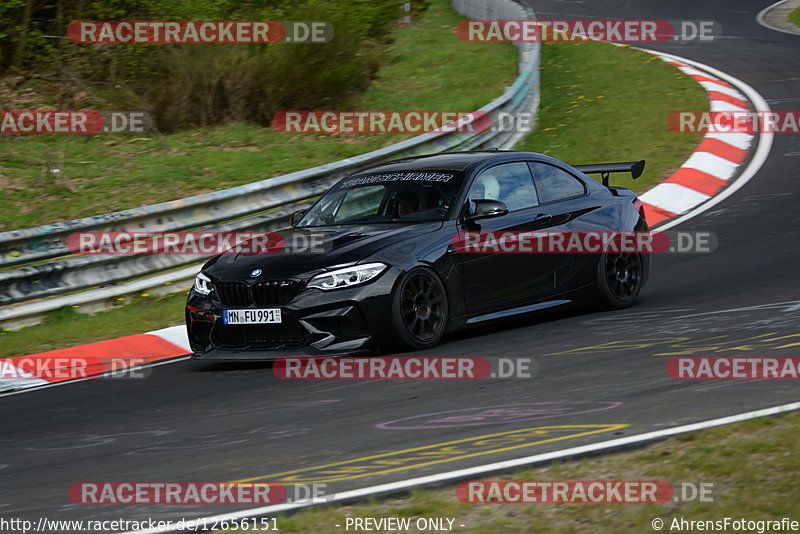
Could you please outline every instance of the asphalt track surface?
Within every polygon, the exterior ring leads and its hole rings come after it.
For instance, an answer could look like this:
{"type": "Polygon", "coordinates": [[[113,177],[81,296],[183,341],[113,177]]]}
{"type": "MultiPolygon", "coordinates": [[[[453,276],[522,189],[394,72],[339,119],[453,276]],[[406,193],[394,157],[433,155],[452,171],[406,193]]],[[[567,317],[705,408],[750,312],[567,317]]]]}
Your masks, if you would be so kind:
{"type": "MultiPolygon", "coordinates": [[[[266,480],[329,481],[327,491],[351,489],[606,440],[800,400],[800,389],[795,381],[694,381],[669,379],[665,371],[666,358],[676,355],[731,356],[800,356],[800,136],[776,135],[769,158],[752,181],[722,203],[673,229],[713,231],[719,238],[719,249],[708,255],[659,255],[654,261],[652,278],[636,308],[616,313],[576,313],[568,310],[478,329],[448,339],[437,349],[416,355],[534,358],[538,368],[533,378],[466,381],[283,381],[276,378],[268,366],[182,362],[154,368],[147,380],[94,380],[0,398],[0,516],[33,519],[173,518],[206,516],[237,509],[232,507],[88,506],[72,504],[66,491],[78,481],[218,481],[262,477],[266,480]],[[544,426],[553,427],[537,438],[510,440],[503,437],[463,445],[477,455],[457,460],[456,453],[435,449],[438,463],[425,465],[419,454],[399,453],[379,469],[365,457],[451,441],[544,426]],[[310,468],[350,460],[360,469],[327,468],[327,474],[310,468]],[[274,475],[299,470],[302,476],[274,475]]],[[[800,38],[758,26],[755,15],[771,1],[577,1],[537,0],[531,4],[544,19],[589,18],[717,20],[726,37],[713,42],[659,44],[650,48],[700,61],[743,80],[757,90],[774,110],[800,110],[800,38]]]]}

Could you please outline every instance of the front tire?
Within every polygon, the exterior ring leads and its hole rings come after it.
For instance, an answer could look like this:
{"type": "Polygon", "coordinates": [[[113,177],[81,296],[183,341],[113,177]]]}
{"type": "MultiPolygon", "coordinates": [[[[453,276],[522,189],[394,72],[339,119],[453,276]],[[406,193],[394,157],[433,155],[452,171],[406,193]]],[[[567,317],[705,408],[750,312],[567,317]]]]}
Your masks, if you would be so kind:
{"type": "Polygon", "coordinates": [[[446,292],[443,284],[434,271],[425,267],[418,267],[405,274],[398,283],[392,298],[392,328],[394,340],[404,348],[418,350],[434,347],[440,342],[447,328],[449,310],[446,292]]]}
{"type": "Polygon", "coordinates": [[[641,254],[635,253],[603,253],[598,262],[593,303],[598,309],[623,309],[634,305],[638,297],[645,279],[644,274],[644,263],[641,254]]]}

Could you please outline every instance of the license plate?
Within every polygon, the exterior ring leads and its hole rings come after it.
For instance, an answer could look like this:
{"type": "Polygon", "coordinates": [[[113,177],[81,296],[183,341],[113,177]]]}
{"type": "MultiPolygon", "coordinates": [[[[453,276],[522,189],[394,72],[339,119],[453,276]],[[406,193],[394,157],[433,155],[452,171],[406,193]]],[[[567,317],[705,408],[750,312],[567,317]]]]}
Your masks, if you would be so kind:
{"type": "Polygon", "coordinates": [[[281,310],[277,308],[271,308],[267,309],[252,309],[230,310],[224,310],[223,317],[224,324],[258,324],[281,323],[281,310]]]}

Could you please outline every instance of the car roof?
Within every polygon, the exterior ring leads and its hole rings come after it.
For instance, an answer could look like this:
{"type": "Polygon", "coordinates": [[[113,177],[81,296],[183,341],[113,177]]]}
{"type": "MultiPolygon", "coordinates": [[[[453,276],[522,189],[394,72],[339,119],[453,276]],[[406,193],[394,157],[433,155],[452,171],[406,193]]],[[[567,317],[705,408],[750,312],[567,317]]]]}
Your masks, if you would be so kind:
{"type": "Polygon", "coordinates": [[[490,161],[500,162],[522,158],[562,163],[551,157],[541,154],[531,152],[491,149],[476,151],[448,152],[439,154],[419,156],[400,159],[359,171],[359,174],[382,172],[393,172],[415,170],[440,170],[465,171],[490,161]]]}

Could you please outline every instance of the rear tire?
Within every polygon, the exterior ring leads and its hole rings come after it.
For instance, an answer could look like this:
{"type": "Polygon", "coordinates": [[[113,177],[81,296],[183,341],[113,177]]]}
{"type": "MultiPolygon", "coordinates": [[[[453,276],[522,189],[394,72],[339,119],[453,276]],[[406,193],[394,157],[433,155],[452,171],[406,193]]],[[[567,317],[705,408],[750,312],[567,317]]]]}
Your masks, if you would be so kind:
{"type": "Polygon", "coordinates": [[[392,297],[392,322],[393,340],[404,348],[418,350],[434,347],[440,342],[447,328],[449,310],[446,292],[443,284],[435,272],[428,268],[418,267],[403,275],[398,284],[392,297]]]}
{"type": "Polygon", "coordinates": [[[627,308],[635,304],[645,279],[644,264],[641,254],[635,253],[603,253],[598,262],[593,302],[594,307],[607,310],[612,309],[622,309],[627,308]]]}

